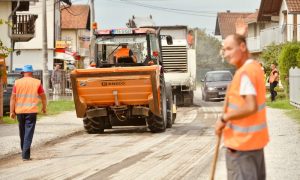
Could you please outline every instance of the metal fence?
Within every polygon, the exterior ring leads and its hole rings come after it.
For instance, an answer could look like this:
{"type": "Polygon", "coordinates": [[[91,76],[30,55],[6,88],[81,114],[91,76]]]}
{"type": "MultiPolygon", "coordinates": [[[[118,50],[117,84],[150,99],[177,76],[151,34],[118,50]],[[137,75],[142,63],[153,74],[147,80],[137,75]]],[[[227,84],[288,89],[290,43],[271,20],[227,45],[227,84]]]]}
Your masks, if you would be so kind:
{"type": "Polygon", "coordinates": [[[298,108],[300,108],[300,69],[298,68],[291,68],[289,71],[289,89],[290,103],[298,108]]]}
{"type": "MultiPolygon", "coordinates": [[[[61,82],[59,85],[59,90],[55,95],[62,96],[72,96],[72,88],[70,78],[70,71],[66,71],[62,70],[60,80],[61,78],[61,82]]],[[[48,91],[50,95],[51,96],[55,94],[53,94],[54,89],[53,85],[51,81],[52,72],[54,71],[50,70],[49,71],[49,83],[48,81],[49,87],[48,91]]],[[[41,80],[42,84],[43,82],[43,71],[41,70],[34,70],[33,75],[34,78],[41,80]]],[[[18,71],[14,71],[14,73],[20,73],[20,70],[16,70],[18,71]]]]}
{"type": "Polygon", "coordinates": [[[54,87],[51,81],[52,72],[54,71],[49,71],[49,86],[50,90],[49,88],[50,95],[56,95],[68,96],[72,96],[72,88],[70,78],[70,72],[66,71],[61,71],[61,83],[59,85],[59,91],[55,94],[54,93],[54,87]]]}

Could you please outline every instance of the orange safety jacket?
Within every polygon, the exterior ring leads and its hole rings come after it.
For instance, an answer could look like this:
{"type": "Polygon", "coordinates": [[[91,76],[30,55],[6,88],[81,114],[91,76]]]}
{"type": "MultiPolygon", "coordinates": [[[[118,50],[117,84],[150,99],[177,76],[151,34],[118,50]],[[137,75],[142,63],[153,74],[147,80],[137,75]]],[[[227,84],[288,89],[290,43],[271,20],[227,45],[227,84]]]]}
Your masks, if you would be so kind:
{"type": "Polygon", "coordinates": [[[270,74],[269,81],[269,83],[274,83],[272,82],[277,81],[278,83],[279,79],[279,76],[275,77],[274,72],[276,71],[278,75],[278,70],[276,68],[272,70],[270,74]]]}
{"type": "Polygon", "coordinates": [[[236,72],[227,93],[228,103],[226,107],[225,112],[229,112],[238,110],[241,106],[245,104],[245,100],[240,94],[240,87],[241,77],[244,73],[247,75],[255,88],[256,92],[256,100],[258,104],[258,109],[256,113],[246,117],[238,119],[229,120],[226,125],[223,132],[225,146],[232,149],[242,151],[246,151],[262,149],[268,143],[269,139],[266,118],[266,112],[265,95],[266,91],[265,87],[264,78],[263,80],[264,75],[260,65],[255,61],[244,65],[238,70],[236,72]]]}
{"type": "Polygon", "coordinates": [[[40,80],[33,78],[29,77],[25,77],[15,81],[16,93],[16,99],[15,110],[16,114],[27,113],[37,113],[38,111],[38,106],[39,98],[38,89],[41,83],[40,80]]]}
{"type": "Polygon", "coordinates": [[[118,58],[123,57],[129,57],[129,55],[130,49],[126,48],[120,48],[115,54],[114,56],[116,57],[116,60],[118,60],[118,58]]]}

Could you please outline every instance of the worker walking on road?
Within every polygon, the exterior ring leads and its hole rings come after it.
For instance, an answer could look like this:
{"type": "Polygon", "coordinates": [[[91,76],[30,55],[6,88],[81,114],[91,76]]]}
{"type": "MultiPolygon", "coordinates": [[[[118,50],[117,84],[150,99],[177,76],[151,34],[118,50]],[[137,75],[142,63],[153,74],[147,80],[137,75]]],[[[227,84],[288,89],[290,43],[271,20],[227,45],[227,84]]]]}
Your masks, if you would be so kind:
{"type": "Polygon", "coordinates": [[[265,91],[264,74],[259,63],[255,60],[249,58],[249,54],[244,36],[238,34],[228,35],[224,42],[223,53],[226,60],[231,64],[237,67],[237,70],[231,83],[227,90],[226,99],[227,105],[225,105],[225,112],[215,124],[215,131],[218,136],[223,135],[226,148],[226,160],[228,180],[262,180],[266,179],[265,163],[264,158],[264,147],[268,144],[269,138],[266,117],[265,91]]]}
{"type": "Polygon", "coordinates": [[[39,97],[41,97],[42,103],[42,112],[46,114],[46,97],[44,93],[44,90],[41,84],[40,80],[36,79],[32,77],[33,69],[31,65],[24,65],[22,72],[24,77],[20,79],[15,81],[15,83],[11,97],[10,106],[10,118],[15,119],[16,115],[19,123],[19,130],[20,142],[22,153],[22,159],[25,161],[30,160],[30,149],[34,133],[37,118],[39,97]]]}

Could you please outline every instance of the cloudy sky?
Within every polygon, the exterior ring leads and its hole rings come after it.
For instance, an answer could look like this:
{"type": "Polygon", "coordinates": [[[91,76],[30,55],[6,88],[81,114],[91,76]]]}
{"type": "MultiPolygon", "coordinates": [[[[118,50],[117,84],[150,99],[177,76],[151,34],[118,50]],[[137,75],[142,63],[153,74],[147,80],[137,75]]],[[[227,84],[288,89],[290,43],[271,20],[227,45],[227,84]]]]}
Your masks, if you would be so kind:
{"type": "MultiPolygon", "coordinates": [[[[98,23],[98,27],[105,29],[109,28],[126,27],[126,23],[133,15],[141,17],[145,17],[151,14],[156,25],[187,25],[190,27],[198,27],[204,29],[209,33],[214,32],[216,21],[216,16],[217,12],[224,12],[229,9],[232,12],[253,12],[257,9],[259,9],[260,4],[260,0],[94,0],[95,4],[96,20],[98,23]]],[[[72,0],[73,3],[87,4],[90,0],[72,0]]]]}

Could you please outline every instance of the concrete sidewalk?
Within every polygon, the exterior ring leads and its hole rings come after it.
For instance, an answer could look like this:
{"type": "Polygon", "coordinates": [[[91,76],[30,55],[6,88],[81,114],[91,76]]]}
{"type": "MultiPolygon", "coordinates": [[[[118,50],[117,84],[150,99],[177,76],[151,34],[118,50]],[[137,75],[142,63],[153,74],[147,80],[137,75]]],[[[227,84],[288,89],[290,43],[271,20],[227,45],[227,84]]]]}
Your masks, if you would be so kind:
{"type": "MultiPolygon", "coordinates": [[[[37,147],[46,143],[47,142],[52,141],[79,131],[83,131],[83,126],[82,119],[76,117],[76,111],[68,111],[57,115],[38,118],[33,139],[32,148],[37,147]]],[[[20,147],[20,141],[19,137],[18,124],[9,125],[7,124],[0,124],[0,160],[8,155],[16,154],[21,152],[20,147]]]]}

